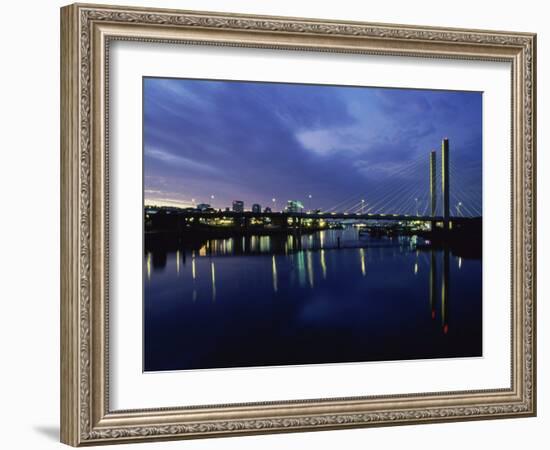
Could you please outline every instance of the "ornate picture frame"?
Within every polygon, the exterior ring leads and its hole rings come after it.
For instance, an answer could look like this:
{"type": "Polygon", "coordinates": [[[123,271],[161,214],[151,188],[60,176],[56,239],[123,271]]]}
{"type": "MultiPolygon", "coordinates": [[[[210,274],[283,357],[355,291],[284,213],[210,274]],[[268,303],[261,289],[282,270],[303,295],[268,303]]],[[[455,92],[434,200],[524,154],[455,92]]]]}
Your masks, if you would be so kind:
{"type": "Polygon", "coordinates": [[[536,82],[536,35],[529,33],[441,28],[218,13],[75,4],[61,8],[61,441],[72,446],[284,432],[532,416],[536,414],[536,82]],[[117,40],[309,51],[481,61],[503,61],[511,64],[511,143],[512,166],[511,245],[511,385],[507,388],[378,396],[293,400],[219,405],[112,411],[109,399],[109,214],[109,152],[108,69],[110,44],[117,40]]]}

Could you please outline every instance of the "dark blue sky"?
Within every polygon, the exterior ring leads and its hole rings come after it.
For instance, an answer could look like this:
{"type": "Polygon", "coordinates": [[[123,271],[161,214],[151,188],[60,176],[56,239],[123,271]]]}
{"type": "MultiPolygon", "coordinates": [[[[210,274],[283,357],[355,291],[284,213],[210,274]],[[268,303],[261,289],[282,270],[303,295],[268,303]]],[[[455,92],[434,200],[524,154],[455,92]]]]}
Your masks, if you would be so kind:
{"type": "Polygon", "coordinates": [[[429,151],[436,148],[439,165],[442,137],[449,137],[451,152],[451,200],[455,209],[460,201],[463,215],[481,214],[482,94],[477,92],[463,92],[271,83],[144,78],[144,184],[146,204],[167,204],[184,206],[204,202],[219,208],[230,206],[233,200],[244,200],[246,210],[254,203],[270,207],[275,197],[277,211],[290,199],[305,200],[305,207],[355,211],[364,199],[367,208],[381,212],[409,212],[427,210],[429,161],[429,151]]]}

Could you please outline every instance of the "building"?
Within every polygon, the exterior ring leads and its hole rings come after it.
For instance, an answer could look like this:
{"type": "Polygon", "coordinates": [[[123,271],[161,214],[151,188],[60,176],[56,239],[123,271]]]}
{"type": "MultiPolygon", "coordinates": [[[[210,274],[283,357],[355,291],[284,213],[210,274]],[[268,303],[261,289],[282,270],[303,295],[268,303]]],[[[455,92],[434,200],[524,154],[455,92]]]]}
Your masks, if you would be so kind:
{"type": "Polygon", "coordinates": [[[196,207],[198,210],[203,212],[210,209],[212,205],[204,203],[201,203],[196,206],[196,207]]]}
{"type": "Polygon", "coordinates": [[[244,202],[240,200],[234,200],[232,204],[232,208],[233,212],[240,212],[240,213],[244,212],[244,202]]]}
{"type": "Polygon", "coordinates": [[[302,203],[303,202],[301,202],[297,200],[288,200],[286,208],[285,208],[287,212],[292,213],[298,213],[303,212],[304,207],[302,203]]]}
{"type": "Polygon", "coordinates": [[[265,213],[271,213],[272,211],[273,210],[269,207],[265,207],[264,212],[265,213]]]}
{"type": "Polygon", "coordinates": [[[252,205],[252,212],[255,213],[261,213],[261,205],[256,203],[252,205]]]}

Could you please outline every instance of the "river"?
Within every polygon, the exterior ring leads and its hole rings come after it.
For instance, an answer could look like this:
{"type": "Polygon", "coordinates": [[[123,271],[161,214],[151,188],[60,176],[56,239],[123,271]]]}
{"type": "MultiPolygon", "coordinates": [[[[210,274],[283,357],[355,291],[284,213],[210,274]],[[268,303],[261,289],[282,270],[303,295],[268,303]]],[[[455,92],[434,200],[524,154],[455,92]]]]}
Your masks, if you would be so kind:
{"type": "Polygon", "coordinates": [[[415,237],[368,237],[351,226],[341,230],[327,230],[300,236],[250,236],[208,240],[198,246],[177,245],[174,249],[147,244],[144,256],[144,371],[152,371],[399,360],[482,356],[482,259],[466,259],[447,250],[435,250],[423,247],[415,237]]]}

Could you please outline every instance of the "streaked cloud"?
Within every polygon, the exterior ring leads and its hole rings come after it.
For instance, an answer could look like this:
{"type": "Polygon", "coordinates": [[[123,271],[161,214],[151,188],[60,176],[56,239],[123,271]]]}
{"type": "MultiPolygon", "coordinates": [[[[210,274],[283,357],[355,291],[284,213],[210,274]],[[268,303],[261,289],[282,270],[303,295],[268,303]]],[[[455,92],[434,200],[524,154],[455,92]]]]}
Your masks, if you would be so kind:
{"type": "Polygon", "coordinates": [[[355,127],[350,127],[346,128],[319,129],[315,130],[305,130],[297,132],[296,137],[304,148],[313,152],[318,155],[327,155],[332,153],[349,152],[363,152],[369,150],[369,140],[365,138],[367,133],[355,127]]]}
{"type": "Polygon", "coordinates": [[[204,172],[212,174],[218,172],[219,168],[203,163],[192,160],[174,153],[156,148],[151,148],[145,147],[145,156],[158,160],[171,166],[175,166],[186,169],[191,171],[204,172]]]}

